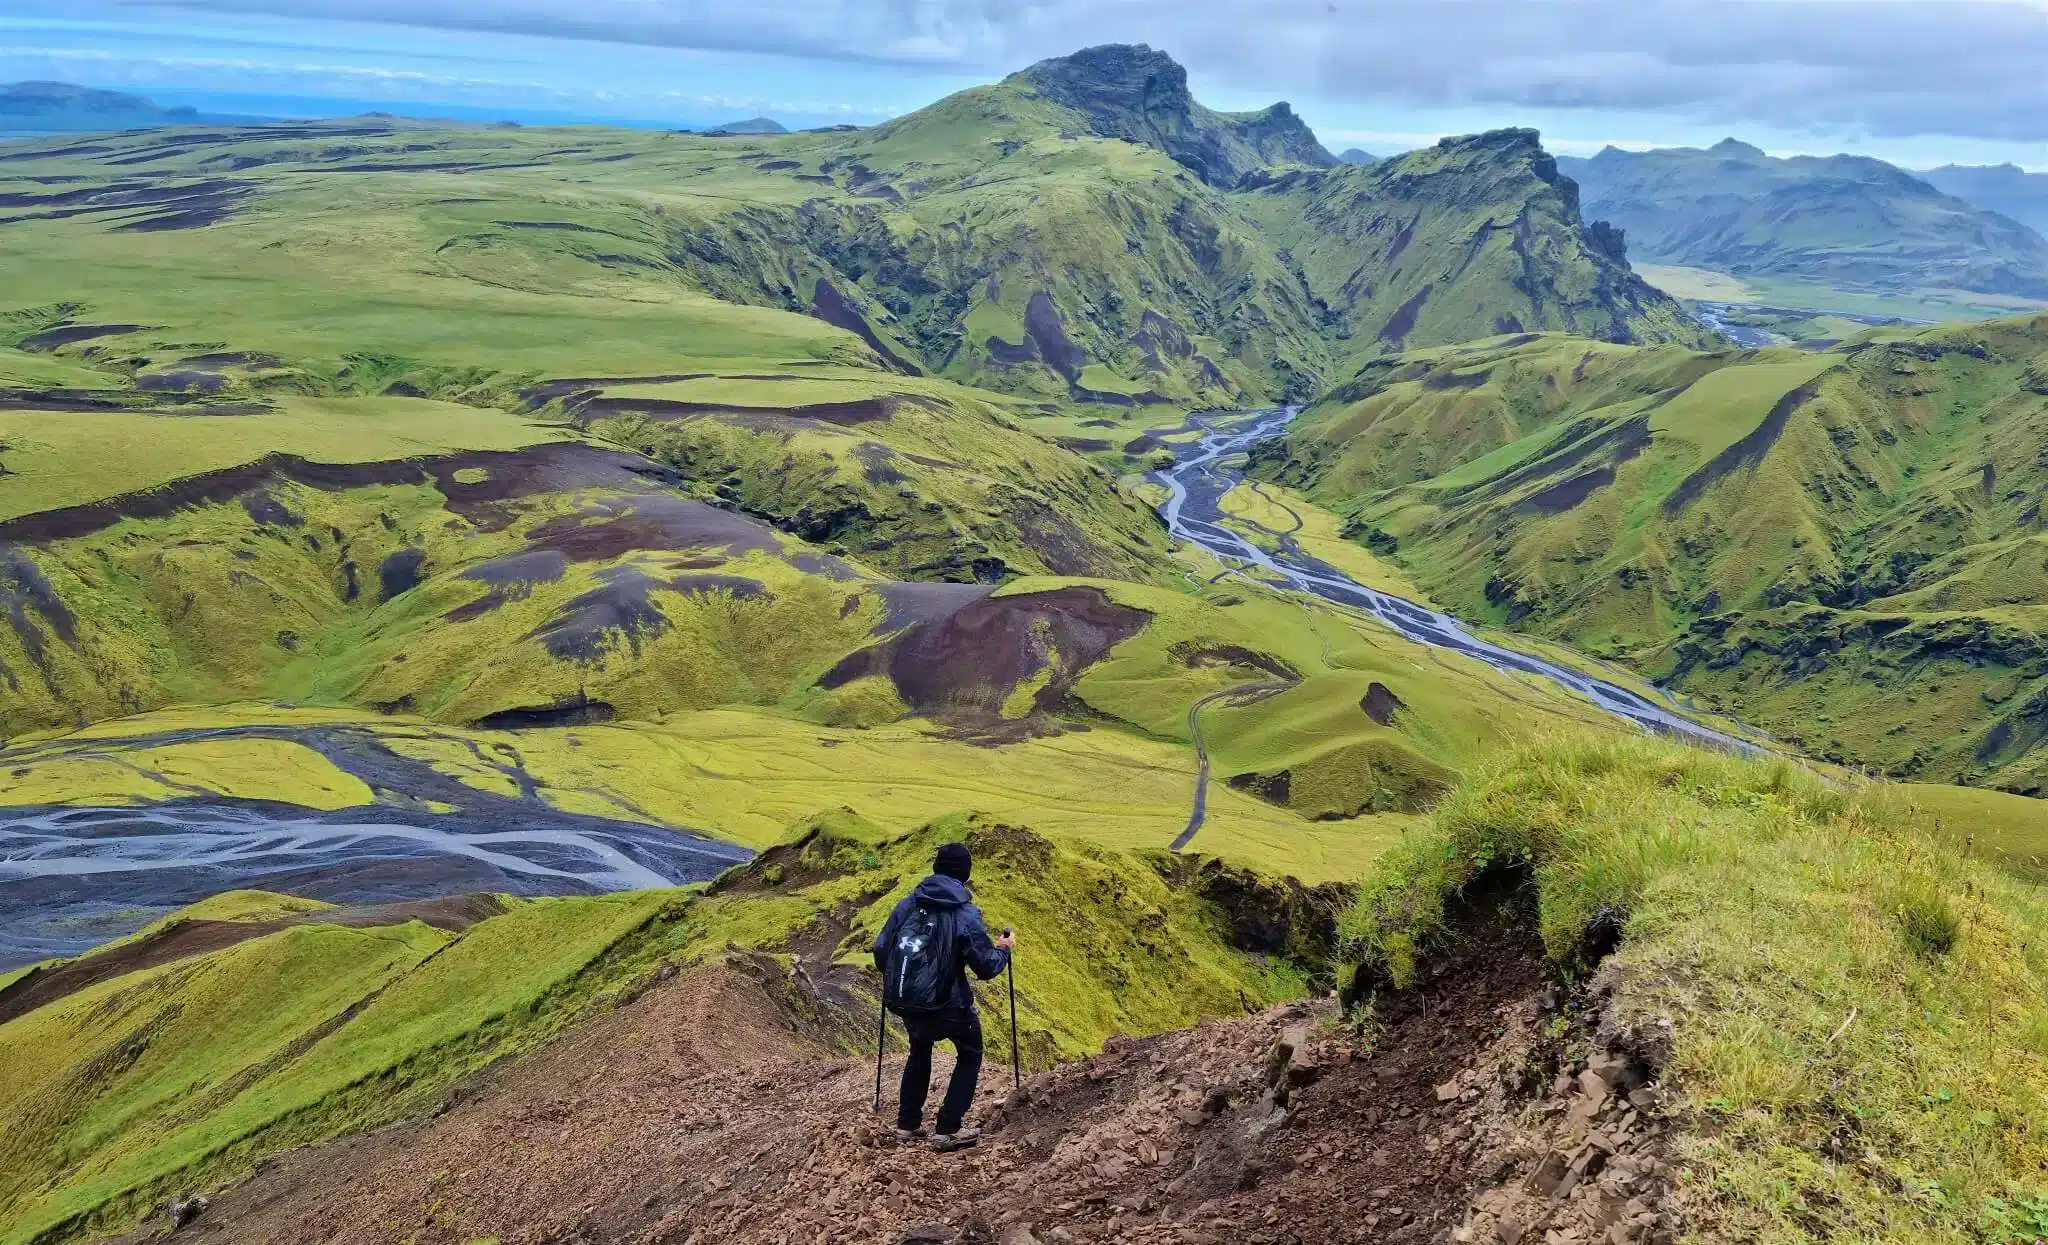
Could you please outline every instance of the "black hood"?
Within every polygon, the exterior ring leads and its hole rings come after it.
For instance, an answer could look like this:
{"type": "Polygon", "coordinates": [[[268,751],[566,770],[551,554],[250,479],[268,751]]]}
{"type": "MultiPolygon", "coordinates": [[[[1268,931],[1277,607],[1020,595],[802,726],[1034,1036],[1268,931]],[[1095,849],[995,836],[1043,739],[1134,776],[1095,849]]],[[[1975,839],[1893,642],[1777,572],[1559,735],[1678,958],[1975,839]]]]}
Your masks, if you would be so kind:
{"type": "Polygon", "coordinates": [[[951,877],[939,874],[932,874],[919,883],[912,895],[919,901],[934,907],[961,907],[971,902],[971,893],[965,884],[951,877]]]}

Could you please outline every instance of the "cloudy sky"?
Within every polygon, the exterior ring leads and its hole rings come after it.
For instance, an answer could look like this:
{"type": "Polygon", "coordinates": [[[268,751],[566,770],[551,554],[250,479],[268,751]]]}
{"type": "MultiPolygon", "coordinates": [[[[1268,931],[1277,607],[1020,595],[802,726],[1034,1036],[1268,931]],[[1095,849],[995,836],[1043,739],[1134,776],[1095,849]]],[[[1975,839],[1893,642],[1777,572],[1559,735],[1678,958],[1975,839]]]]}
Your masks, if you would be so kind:
{"type": "Polygon", "coordinates": [[[359,103],[450,115],[570,116],[699,125],[763,112],[793,124],[876,121],[1043,57],[1104,41],[1149,41],[1188,64],[1199,97],[1233,109],[1288,98],[1333,149],[1399,150],[1448,134],[1508,124],[1537,125],[1554,151],[1588,154],[1603,145],[1706,144],[1731,133],[1775,152],[1865,151],[1911,165],[2005,161],[2048,168],[2048,0],[1131,0],[184,0],[0,0],[0,80],[47,78],[137,90],[163,99],[254,112],[354,111],[359,103]]]}

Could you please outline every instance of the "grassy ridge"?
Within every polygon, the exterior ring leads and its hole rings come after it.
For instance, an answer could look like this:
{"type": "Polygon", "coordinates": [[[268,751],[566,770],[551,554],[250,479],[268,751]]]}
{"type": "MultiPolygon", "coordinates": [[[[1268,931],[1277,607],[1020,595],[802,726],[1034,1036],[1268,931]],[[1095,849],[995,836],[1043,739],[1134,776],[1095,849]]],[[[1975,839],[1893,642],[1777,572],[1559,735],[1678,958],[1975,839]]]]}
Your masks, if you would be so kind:
{"type": "Polygon", "coordinates": [[[1518,863],[1532,869],[1546,945],[1561,964],[1578,967],[1587,932],[1599,921],[1622,921],[1617,987],[1603,1027],[1638,1043],[1682,1099],[1678,1188],[1698,1240],[1796,1242],[1840,1239],[2023,1242],[2037,1237],[2048,1199],[2041,1172],[2048,1157],[2048,1007],[2043,1007],[2048,910],[2036,888],[1965,854],[1907,798],[1885,786],[1854,794],[1824,785],[1784,765],[1747,762],[1645,741],[1559,741],[1499,758],[1436,808],[1429,827],[1395,847],[1346,924],[1358,948],[1402,977],[1443,926],[1445,901],[1489,867],[1518,863]]]}
{"type": "Polygon", "coordinates": [[[1261,472],[1297,486],[1347,519],[1354,536],[1393,558],[1453,612],[1567,641],[1633,667],[1829,760],[1877,766],[1901,777],[1975,782],[2027,793],[2042,791],[2041,637],[2048,595],[2039,573],[2038,381],[2048,352],[2048,321],[2036,318],[1886,335],[1826,352],[1722,352],[1509,340],[1415,353],[1368,367],[1258,457],[1261,472]]]}
{"type": "Polygon", "coordinates": [[[811,1019],[861,1001],[829,963],[841,956],[857,964],[895,899],[923,873],[935,843],[965,836],[984,865],[978,897],[991,921],[1030,929],[1037,971],[1020,984],[1020,1027],[1034,1064],[1093,1050],[1109,1033],[1156,1030],[1286,997],[1305,989],[1307,970],[1281,955],[1247,954],[1233,946],[1226,913],[1206,901],[1200,880],[1118,851],[1052,843],[1020,828],[959,816],[895,837],[846,813],[803,822],[777,864],[730,893],[651,892],[628,896],[520,902],[454,936],[419,924],[359,930],[303,924],[187,960],[110,979],[0,1027],[7,1093],[0,1111],[9,1178],[0,1187],[0,1241],[21,1242],[126,1226],[155,1199],[235,1175],[275,1149],[396,1119],[429,1104],[463,1073],[534,1046],[578,1018],[637,996],[662,963],[684,966],[764,948],[787,965],[791,947],[813,947],[806,981],[830,981],[825,991],[788,1000],[811,1019]],[[1174,991],[1130,991],[1135,980],[1175,980],[1174,991]]]}

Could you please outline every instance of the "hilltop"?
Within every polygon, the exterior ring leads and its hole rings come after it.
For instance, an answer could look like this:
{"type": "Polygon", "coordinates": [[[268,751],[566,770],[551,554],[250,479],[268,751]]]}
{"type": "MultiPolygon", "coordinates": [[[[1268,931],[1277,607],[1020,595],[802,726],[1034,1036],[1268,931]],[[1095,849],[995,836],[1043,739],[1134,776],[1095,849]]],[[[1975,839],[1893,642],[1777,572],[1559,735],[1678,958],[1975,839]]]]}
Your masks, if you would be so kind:
{"type": "Polygon", "coordinates": [[[1582,186],[1585,211],[1625,229],[1639,258],[1653,262],[1698,267],[1748,277],[1769,277],[1896,293],[1925,289],[1952,289],[2033,299],[2048,298],[2048,241],[2025,225],[1941,192],[1919,177],[1876,159],[1853,156],[1775,158],[1732,138],[1707,149],[1678,148],[1633,153],[1609,147],[1590,159],[1564,158],[1559,162],[1582,186]]]}

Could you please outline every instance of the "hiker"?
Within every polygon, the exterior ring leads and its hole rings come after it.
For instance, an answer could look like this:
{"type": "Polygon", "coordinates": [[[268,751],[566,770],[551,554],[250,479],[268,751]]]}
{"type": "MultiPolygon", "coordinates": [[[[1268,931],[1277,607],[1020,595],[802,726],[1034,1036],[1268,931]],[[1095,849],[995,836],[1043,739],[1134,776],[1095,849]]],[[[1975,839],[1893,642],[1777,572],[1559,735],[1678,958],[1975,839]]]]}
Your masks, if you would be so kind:
{"type": "Polygon", "coordinates": [[[924,1137],[923,1111],[929,1088],[933,1046],[940,1041],[952,1042],[958,1059],[938,1113],[932,1143],[935,1149],[951,1150],[974,1144],[980,1129],[962,1127],[976,1091],[983,1050],[981,1025],[967,977],[969,968],[982,980],[995,978],[1008,964],[1015,936],[1008,931],[993,941],[967,886],[972,867],[971,851],[964,843],[947,843],[937,848],[931,874],[897,905],[874,943],[873,956],[883,978],[885,1007],[903,1018],[909,1037],[909,1053],[900,1080],[897,1139],[908,1142],[924,1137]]]}

